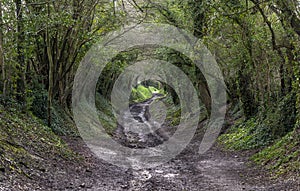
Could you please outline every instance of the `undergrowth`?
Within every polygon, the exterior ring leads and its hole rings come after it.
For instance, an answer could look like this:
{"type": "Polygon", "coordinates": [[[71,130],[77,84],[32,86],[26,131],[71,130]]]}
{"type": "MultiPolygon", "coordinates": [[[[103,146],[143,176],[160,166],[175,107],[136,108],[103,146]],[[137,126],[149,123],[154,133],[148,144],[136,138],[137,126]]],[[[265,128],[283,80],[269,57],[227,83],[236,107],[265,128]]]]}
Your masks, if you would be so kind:
{"type": "Polygon", "coordinates": [[[258,164],[266,166],[269,169],[273,172],[275,176],[283,175],[285,174],[289,174],[296,175],[296,177],[300,177],[300,139],[299,134],[297,137],[297,133],[293,132],[289,133],[281,139],[276,142],[275,144],[264,149],[260,152],[254,155],[251,159],[255,161],[258,164]]]}
{"type": "Polygon", "coordinates": [[[254,118],[253,118],[243,122],[245,121],[240,121],[235,124],[227,133],[220,136],[219,140],[224,143],[226,148],[230,150],[246,150],[259,148],[263,146],[265,146],[271,143],[272,142],[272,138],[270,133],[270,129],[264,124],[260,123],[259,121],[254,118]]]}
{"type": "Polygon", "coordinates": [[[291,94],[282,99],[276,106],[260,112],[251,119],[245,120],[242,118],[236,120],[235,124],[222,135],[219,137],[219,141],[224,144],[226,149],[231,150],[250,150],[257,149],[259,152],[250,158],[257,163],[265,166],[277,176],[289,173],[299,175],[300,163],[300,147],[299,134],[295,133],[296,116],[295,99],[295,95],[291,94]]]}
{"type": "Polygon", "coordinates": [[[96,100],[95,102],[98,113],[99,119],[101,123],[101,124],[108,134],[112,135],[115,130],[116,130],[117,126],[117,120],[113,113],[113,110],[111,105],[109,101],[107,100],[102,96],[98,93],[96,95],[96,100]]]}
{"type": "Polygon", "coordinates": [[[51,159],[56,160],[59,158],[62,160],[69,160],[76,161],[81,160],[79,156],[71,151],[64,141],[53,132],[51,128],[41,124],[40,119],[39,119],[31,114],[21,112],[16,105],[14,106],[10,105],[10,107],[0,104],[0,168],[3,173],[8,174],[22,174],[30,178],[30,173],[31,169],[46,169],[44,162],[51,159]]]}
{"type": "Polygon", "coordinates": [[[224,134],[220,136],[219,140],[224,143],[227,149],[240,150],[245,150],[262,148],[269,145],[275,141],[281,138],[291,131],[293,131],[296,120],[295,95],[288,95],[283,99],[279,102],[277,106],[269,108],[260,112],[252,118],[247,120],[241,119],[237,120],[235,124],[224,134]]]}

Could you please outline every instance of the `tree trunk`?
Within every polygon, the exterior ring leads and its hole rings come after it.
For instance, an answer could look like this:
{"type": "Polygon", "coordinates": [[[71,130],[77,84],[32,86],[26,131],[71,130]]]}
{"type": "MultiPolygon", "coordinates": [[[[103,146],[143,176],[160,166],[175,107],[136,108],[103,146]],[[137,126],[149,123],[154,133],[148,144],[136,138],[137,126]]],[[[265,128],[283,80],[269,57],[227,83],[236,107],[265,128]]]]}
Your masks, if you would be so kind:
{"type": "Polygon", "coordinates": [[[24,71],[25,59],[23,50],[24,50],[23,44],[25,37],[24,38],[23,22],[22,7],[21,0],[15,0],[16,9],[17,25],[17,60],[18,62],[16,66],[17,74],[17,79],[16,83],[17,83],[16,93],[17,93],[16,97],[18,101],[22,104],[25,104],[26,99],[25,96],[26,96],[25,91],[25,76],[24,71]]]}
{"type": "MultiPolygon", "coordinates": [[[[49,26],[47,26],[46,31],[46,45],[48,60],[48,66],[49,64],[48,71],[48,98],[47,103],[48,101],[47,108],[47,118],[48,126],[51,127],[52,119],[51,111],[53,98],[54,77],[54,65],[52,53],[51,47],[51,43],[49,33],[49,26]]],[[[49,3],[48,5],[48,16],[50,16],[49,3]]]]}
{"type": "Polygon", "coordinates": [[[6,70],[4,58],[4,53],[3,49],[4,51],[3,42],[3,20],[2,9],[3,11],[2,7],[2,3],[0,0],[0,64],[2,72],[3,89],[2,90],[3,96],[6,97],[7,93],[7,87],[6,70]]]}
{"type": "Polygon", "coordinates": [[[50,41],[48,31],[46,32],[47,44],[47,52],[49,61],[48,65],[49,63],[48,84],[48,98],[47,113],[47,117],[48,125],[50,128],[52,120],[51,112],[53,96],[53,89],[54,83],[53,85],[54,78],[53,73],[54,75],[54,66],[52,58],[50,43],[50,41]]]}
{"type": "MultiPolygon", "coordinates": [[[[194,0],[196,1],[192,1],[191,4],[193,10],[194,30],[194,36],[200,39],[202,39],[204,35],[203,30],[205,23],[205,18],[204,5],[204,1],[202,0],[194,0]]],[[[205,106],[209,115],[210,115],[211,111],[211,97],[208,86],[207,82],[203,74],[199,70],[195,70],[196,72],[198,90],[200,94],[200,98],[203,103],[205,106]]]]}
{"type": "Polygon", "coordinates": [[[251,78],[249,74],[245,74],[245,71],[243,71],[243,66],[241,66],[241,67],[238,74],[239,92],[241,101],[242,102],[242,106],[246,119],[249,119],[254,116],[257,112],[257,106],[255,100],[254,94],[252,93],[250,85],[251,83],[251,78]]]}

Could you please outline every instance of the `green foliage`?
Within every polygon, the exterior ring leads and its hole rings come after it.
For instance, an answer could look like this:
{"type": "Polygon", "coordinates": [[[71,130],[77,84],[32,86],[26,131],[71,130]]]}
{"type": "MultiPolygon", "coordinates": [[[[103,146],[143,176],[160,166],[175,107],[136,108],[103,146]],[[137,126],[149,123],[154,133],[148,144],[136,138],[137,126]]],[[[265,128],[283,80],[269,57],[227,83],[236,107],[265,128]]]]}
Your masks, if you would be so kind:
{"type": "MultiPolygon", "coordinates": [[[[293,82],[293,88],[295,92],[296,96],[296,103],[297,115],[296,120],[296,124],[300,129],[300,62],[294,62],[294,66],[295,80],[293,82]]],[[[297,53],[297,57],[298,61],[300,59],[300,55],[298,54],[297,53]]],[[[298,46],[296,51],[298,52],[300,51],[300,47],[298,46]]]]}
{"type": "Polygon", "coordinates": [[[168,108],[167,114],[167,118],[166,118],[170,123],[171,126],[174,127],[179,125],[180,123],[181,114],[181,110],[180,106],[175,106],[175,104],[172,108],[171,106],[169,110],[168,108]]]}
{"type": "MultiPolygon", "coordinates": [[[[275,145],[263,151],[257,157],[259,162],[266,160],[285,153],[287,157],[278,158],[279,164],[274,164],[275,168],[283,168],[289,160],[293,162],[300,152],[291,152],[295,146],[288,136],[295,137],[299,131],[291,135],[297,120],[300,127],[300,100],[299,33],[298,28],[300,20],[298,7],[291,5],[285,1],[265,1],[255,4],[256,1],[245,1],[233,0],[215,1],[193,0],[183,1],[165,0],[167,1],[148,2],[147,6],[141,6],[149,16],[145,20],[151,22],[168,23],[188,31],[201,38],[216,58],[224,75],[225,79],[232,101],[243,104],[236,108],[234,119],[241,118],[241,109],[247,121],[240,121],[219,139],[230,149],[249,149],[265,147],[276,141],[275,145]],[[286,145],[288,151],[283,150],[286,145]]],[[[0,124],[19,131],[15,124],[22,127],[21,123],[30,124],[20,115],[13,112],[23,111],[22,106],[18,105],[15,100],[18,87],[17,83],[22,75],[26,75],[26,109],[32,112],[28,119],[38,117],[40,122],[46,124],[47,116],[47,101],[48,95],[47,88],[49,84],[54,86],[52,116],[52,131],[60,135],[77,134],[70,116],[69,108],[61,108],[56,100],[66,98],[65,102],[69,102],[70,90],[77,66],[81,59],[91,46],[104,34],[126,24],[123,19],[126,14],[113,3],[109,1],[100,3],[94,0],[70,3],[64,0],[50,3],[4,0],[2,4],[2,17],[3,23],[0,30],[3,39],[4,64],[1,69],[0,93],[6,87],[6,98],[0,97],[0,103],[6,108],[11,107],[10,116],[3,115],[11,120],[14,124],[0,124]],[[16,14],[16,1],[21,3],[22,19],[17,19],[21,14],[16,14]],[[49,74],[50,58],[53,59],[54,67],[53,75],[49,74]],[[49,75],[54,77],[53,83],[49,81],[49,75]]],[[[97,85],[97,93],[96,103],[99,113],[99,118],[109,135],[113,132],[117,124],[110,104],[108,100],[115,82],[127,66],[139,60],[145,60],[152,57],[169,62],[180,68],[191,80],[197,89],[199,84],[205,80],[201,79],[200,72],[188,57],[168,48],[162,47],[140,48],[134,47],[115,56],[105,67],[97,85]]],[[[178,98],[175,91],[167,86],[163,87],[171,94],[165,93],[162,88],[143,84],[132,89],[131,102],[142,102],[152,97],[153,93],[160,93],[166,96],[164,100],[168,107],[167,119],[175,126],[180,122],[180,110],[178,98]]],[[[13,137],[18,134],[9,134],[4,138],[13,137]]],[[[26,153],[24,149],[19,149],[20,153],[26,153]]],[[[53,136],[47,133],[42,136],[53,136]]],[[[214,93],[214,89],[210,89],[210,93],[214,93]]]]}
{"type": "Polygon", "coordinates": [[[44,158],[52,159],[56,158],[57,159],[61,158],[69,160],[79,161],[79,157],[71,151],[61,138],[54,134],[52,130],[46,126],[42,125],[38,119],[31,115],[22,113],[18,110],[16,105],[11,104],[12,107],[8,107],[1,104],[0,105],[0,166],[4,166],[6,174],[21,174],[30,177],[30,169],[43,168],[44,162],[44,158]]]}
{"type": "MultiPolygon", "coordinates": [[[[71,118],[67,111],[63,108],[58,103],[54,103],[52,110],[52,121],[51,128],[54,133],[58,135],[75,137],[80,135],[79,134],[79,133],[74,122],[71,118]]],[[[44,124],[47,125],[46,120],[44,120],[44,124]]]]}
{"type": "Polygon", "coordinates": [[[138,87],[137,88],[133,88],[132,91],[132,100],[135,102],[142,102],[146,100],[151,98],[152,97],[152,93],[151,93],[150,89],[149,89],[142,85],[138,85],[138,87]]]}
{"type": "Polygon", "coordinates": [[[253,156],[252,155],[252,160],[259,164],[264,165],[269,169],[275,174],[275,176],[292,173],[292,174],[296,174],[296,176],[300,176],[300,138],[297,134],[296,132],[290,132],[285,136],[281,139],[276,142],[275,144],[271,146],[266,148],[253,156]]]}
{"type": "Polygon", "coordinates": [[[181,108],[180,104],[178,104],[174,103],[174,100],[171,94],[167,94],[167,95],[163,100],[164,103],[168,109],[167,110],[166,120],[169,125],[173,127],[175,127],[179,125],[180,124],[181,116],[181,108]]]}
{"type": "Polygon", "coordinates": [[[27,101],[27,109],[32,112],[32,114],[41,119],[46,121],[47,117],[47,100],[48,94],[46,90],[44,89],[43,85],[36,81],[31,85],[33,86],[29,89],[28,90],[27,96],[25,97],[31,101],[27,101]]]}
{"type": "Polygon", "coordinates": [[[99,119],[103,127],[106,131],[107,133],[111,135],[116,129],[117,127],[117,121],[115,117],[113,112],[112,107],[108,100],[105,99],[104,96],[103,96],[98,93],[96,95],[96,106],[98,113],[99,119]]]}
{"type": "Polygon", "coordinates": [[[250,119],[245,122],[240,122],[230,129],[230,131],[220,137],[219,140],[225,144],[227,149],[242,150],[252,149],[264,146],[269,142],[268,132],[266,132],[267,130],[262,126],[260,126],[258,122],[253,118],[251,119],[250,119]]]}
{"type": "Polygon", "coordinates": [[[138,103],[136,102],[141,102],[145,101],[149,99],[154,95],[152,94],[160,94],[165,95],[164,90],[162,89],[158,89],[152,86],[146,87],[142,85],[138,85],[137,88],[133,88],[132,90],[131,99],[132,101],[138,103]]]}
{"type": "Polygon", "coordinates": [[[228,149],[246,150],[251,149],[260,148],[266,146],[270,144],[275,140],[284,136],[288,133],[294,129],[295,122],[296,118],[295,107],[295,94],[289,94],[283,99],[278,103],[278,106],[274,108],[270,108],[266,111],[262,111],[256,116],[246,121],[242,121],[233,126],[228,132],[220,137],[220,141],[224,143],[228,149]]]}
{"type": "Polygon", "coordinates": [[[128,66],[136,61],[141,50],[137,49],[132,49],[125,52],[123,52],[119,53],[116,57],[115,56],[111,62],[108,62],[103,70],[101,75],[98,81],[97,87],[97,91],[107,99],[110,99],[110,95],[113,88],[113,86],[115,82],[119,76],[124,70],[128,66]]]}
{"type": "Polygon", "coordinates": [[[276,137],[276,138],[285,136],[288,133],[294,129],[296,121],[296,96],[293,92],[284,97],[279,103],[274,112],[270,111],[266,117],[265,122],[271,129],[271,132],[272,136],[276,137]]]}

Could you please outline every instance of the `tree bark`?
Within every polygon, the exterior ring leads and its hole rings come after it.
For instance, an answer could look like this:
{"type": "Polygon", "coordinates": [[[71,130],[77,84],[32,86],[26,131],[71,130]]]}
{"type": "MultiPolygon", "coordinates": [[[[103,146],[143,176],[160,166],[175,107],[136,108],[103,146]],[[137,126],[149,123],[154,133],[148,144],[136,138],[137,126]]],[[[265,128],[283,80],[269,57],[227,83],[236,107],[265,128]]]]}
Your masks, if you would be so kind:
{"type": "Polygon", "coordinates": [[[2,7],[2,3],[0,0],[0,64],[2,72],[2,77],[3,85],[2,92],[4,97],[6,97],[7,93],[7,87],[6,70],[4,58],[4,54],[3,39],[4,38],[3,35],[3,16],[2,11],[3,11],[2,7]]]}
{"type": "MultiPolygon", "coordinates": [[[[194,30],[194,36],[200,39],[204,37],[203,29],[205,25],[205,19],[204,2],[203,0],[196,0],[191,2],[191,5],[193,10],[194,30]]],[[[203,74],[200,70],[195,70],[196,72],[198,90],[200,93],[200,98],[201,100],[205,106],[209,115],[210,115],[211,111],[211,106],[212,100],[211,102],[211,97],[207,82],[203,74]]]]}
{"type": "MultiPolygon", "coordinates": [[[[49,26],[47,26],[46,31],[46,37],[45,35],[46,41],[46,45],[48,60],[48,98],[47,103],[48,101],[47,108],[47,118],[48,126],[51,127],[52,119],[51,111],[52,107],[53,96],[54,78],[54,65],[53,58],[52,54],[50,37],[49,32],[49,26]]],[[[48,16],[50,16],[50,12],[49,3],[48,6],[48,16]]]]}
{"type": "Polygon", "coordinates": [[[17,86],[16,90],[17,94],[16,97],[18,101],[22,104],[25,104],[26,100],[25,85],[25,76],[24,72],[25,60],[23,49],[24,51],[23,43],[25,38],[24,34],[23,25],[23,21],[22,4],[21,0],[15,0],[16,9],[17,25],[17,60],[18,62],[16,66],[17,76],[16,84],[17,86]]]}

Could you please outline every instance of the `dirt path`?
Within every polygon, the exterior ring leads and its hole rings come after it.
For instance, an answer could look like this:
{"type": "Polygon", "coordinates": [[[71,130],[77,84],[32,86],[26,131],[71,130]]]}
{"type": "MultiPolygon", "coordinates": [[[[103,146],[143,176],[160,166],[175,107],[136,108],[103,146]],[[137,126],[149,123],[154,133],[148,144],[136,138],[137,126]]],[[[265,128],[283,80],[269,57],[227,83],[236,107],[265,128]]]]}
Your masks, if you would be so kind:
{"type": "MultiPolygon", "coordinates": [[[[286,190],[295,191],[300,190],[300,184],[297,186],[295,182],[283,181],[271,181],[263,170],[250,164],[246,156],[239,156],[234,153],[231,153],[222,151],[216,146],[204,155],[199,155],[196,153],[199,143],[196,137],[188,147],[178,156],[169,162],[161,166],[151,169],[137,171],[129,170],[125,170],[96,159],[92,154],[89,157],[92,163],[92,177],[93,183],[89,183],[89,188],[78,188],[78,190],[101,191],[117,191],[121,190],[136,191],[156,191],[160,190],[185,191],[200,191],[204,190],[217,191],[237,191],[241,190],[252,191],[282,191],[286,190]]],[[[83,151],[87,154],[85,148],[83,151]]]]}
{"type": "Polygon", "coordinates": [[[138,171],[126,170],[110,164],[97,158],[87,147],[81,139],[65,138],[70,147],[84,158],[83,162],[71,162],[66,163],[62,161],[44,161],[49,168],[46,172],[38,171],[39,175],[29,179],[23,178],[4,181],[0,179],[0,191],[163,191],[167,190],[174,191],[237,191],[241,190],[252,191],[300,191],[300,182],[292,181],[281,181],[275,180],[271,181],[267,173],[255,166],[249,164],[247,157],[239,154],[222,151],[216,146],[214,147],[204,155],[199,155],[197,152],[200,138],[196,136],[194,139],[182,153],[167,163],[152,169],[147,169],[138,171]]]}
{"type": "MultiPolygon", "coordinates": [[[[87,148],[80,148],[84,156],[88,155],[93,167],[93,177],[91,177],[94,183],[89,183],[89,188],[84,188],[91,191],[116,191],[120,190],[137,191],[162,191],[166,190],[179,191],[240,191],[244,190],[251,191],[282,191],[287,190],[296,191],[300,190],[300,182],[297,186],[295,182],[283,181],[271,181],[268,177],[267,173],[250,163],[247,156],[243,156],[237,153],[232,153],[221,150],[218,146],[215,146],[202,156],[197,152],[204,133],[200,125],[198,131],[191,142],[182,153],[167,163],[152,169],[136,170],[125,170],[109,164],[96,158],[88,152],[87,148]]],[[[130,129],[135,123],[131,120],[136,120],[142,123],[146,123],[150,129],[155,129],[156,122],[149,120],[151,117],[147,111],[153,100],[150,100],[145,102],[134,105],[130,107],[130,111],[134,118],[131,118],[129,114],[124,115],[125,127],[119,125],[114,135],[114,139],[124,145],[131,148],[142,148],[153,147],[160,144],[171,136],[174,130],[168,126],[163,126],[164,132],[151,130],[152,133],[145,135],[137,133],[132,133],[130,129]]],[[[84,145],[84,143],[80,144],[76,143],[70,145],[84,145]]]]}
{"type": "MultiPolygon", "coordinates": [[[[167,163],[152,169],[136,170],[126,170],[108,163],[96,157],[88,148],[81,138],[71,138],[65,137],[64,139],[71,148],[82,156],[83,160],[75,162],[59,159],[55,160],[43,159],[45,164],[45,169],[33,169],[34,175],[29,179],[23,176],[3,179],[0,175],[0,191],[39,191],[37,190],[50,191],[62,190],[69,191],[162,191],[168,190],[173,191],[240,191],[244,190],[249,191],[300,191],[300,182],[289,180],[271,180],[269,175],[265,171],[250,163],[246,154],[234,153],[222,150],[219,146],[215,146],[203,155],[198,155],[198,149],[202,139],[203,131],[200,126],[194,138],[181,154],[177,156],[167,163]]],[[[140,135],[132,133],[124,127],[119,126],[114,135],[114,139],[124,145],[131,147],[153,147],[160,144],[172,134],[173,129],[167,126],[163,127],[165,131],[150,131],[156,135],[140,135]]],[[[132,108],[136,114],[134,114],[136,119],[143,122],[149,118],[141,115],[140,111],[146,113],[147,102],[132,108]]]]}

